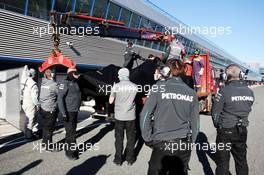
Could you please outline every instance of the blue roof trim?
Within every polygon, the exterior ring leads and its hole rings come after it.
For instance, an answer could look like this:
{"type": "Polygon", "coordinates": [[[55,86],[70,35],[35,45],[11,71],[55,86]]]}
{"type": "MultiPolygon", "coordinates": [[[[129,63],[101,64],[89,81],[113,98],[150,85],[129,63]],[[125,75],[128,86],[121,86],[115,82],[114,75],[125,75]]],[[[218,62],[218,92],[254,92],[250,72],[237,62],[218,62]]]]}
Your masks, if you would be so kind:
{"type": "Polygon", "coordinates": [[[16,57],[12,57],[0,56],[0,61],[10,61],[19,62],[34,63],[42,63],[45,61],[42,59],[36,59],[28,58],[16,57]]]}
{"type": "MultiPolygon", "coordinates": [[[[22,63],[38,63],[40,64],[44,62],[46,60],[42,59],[34,59],[30,58],[18,57],[12,57],[0,56],[0,61],[10,61],[22,63]]],[[[106,66],[95,64],[77,64],[77,68],[84,69],[100,69],[102,68],[106,66]]]]}
{"type": "Polygon", "coordinates": [[[77,68],[84,69],[97,69],[95,70],[100,69],[101,69],[105,67],[106,66],[94,64],[77,64],[77,68]]]}

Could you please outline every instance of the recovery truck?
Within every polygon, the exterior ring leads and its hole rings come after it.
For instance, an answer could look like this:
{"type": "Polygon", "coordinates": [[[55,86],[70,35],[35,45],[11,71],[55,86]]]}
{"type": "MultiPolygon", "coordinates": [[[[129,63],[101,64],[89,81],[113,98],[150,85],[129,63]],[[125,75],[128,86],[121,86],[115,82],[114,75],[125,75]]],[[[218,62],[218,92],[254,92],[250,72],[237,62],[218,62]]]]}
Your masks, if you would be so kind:
{"type": "MultiPolygon", "coordinates": [[[[199,56],[203,59],[204,63],[204,70],[201,81],[201,91],[196,93],[199,99],[200,107],[200,112],[209,113],[211,112],[212,104],[212,99],[215,95],[217,92],[217,86],[215,78],[215,73],[212,65],[210,62],[210,58],[209,53],[205,53],[207,54],[202,54],[199,56]]],[[[194,55],[190,55],[189,58],[190,61],[192,61],[194,57],[194,55]]],[[[192,66],[189,66],[189,69],[192,69],[192,66]]],[[[192,72],[192,70],[189,71],[192,72]]]]}
{"type": "MultiPolygon", "coordinates": [[[[59,31],[65,29],[65,27],[69,29],[67,34],[71,34],[70,30],[72,26],[77,28],[82,26],[75,25],[73,19],[79,19],[87,21],[99,22],[95,26],[100,32],[93,32],[88,35],[92,35],[102,37],[107,37],[122,38],[135,39],[153,41],[164,42],[168,42],[167,37],[168,35],[164,33],[149,30],[145,29],[138,29],[125,27],[124,23],[116,21],[110,20],[106,20],[101,18],[97,18],[81,14],[67,13],[63,13],[51,12],[51,23],[54,29],[58,33],[54,33],[53,36],[54,47],[53,52],[41,66],[40,65],[39,71],[42,72],[46,69],[52,66],[57,65],[63,65],[67,67],[74,67],[77,65],[67,57],[63,55],[58,48],[59,42],[59,31]]],[[[200,109],[201,112],[211,112],[212,98],[216,91],[217,87],[214,79],[214,75],[212,65],[210,64],[210,60],[209,53],[200,55],[204,60],[204,72],[202,76],[202,88],[201,92],[197,93],[198,97],[199,97],[200,109]]],[[[108,101],[96,101],[104,104],[97,104],[106,115],[110,114],[108,110],[108,101]]],[[[192,63],[185,66],[188,67],[188,71],[191,77],[192,69],[192,63]]],[[[192,60],[194,56],[190,54],[189,59],[192,60]]],[[[141,100],[142,102],[145,100],[141,100]]]]}

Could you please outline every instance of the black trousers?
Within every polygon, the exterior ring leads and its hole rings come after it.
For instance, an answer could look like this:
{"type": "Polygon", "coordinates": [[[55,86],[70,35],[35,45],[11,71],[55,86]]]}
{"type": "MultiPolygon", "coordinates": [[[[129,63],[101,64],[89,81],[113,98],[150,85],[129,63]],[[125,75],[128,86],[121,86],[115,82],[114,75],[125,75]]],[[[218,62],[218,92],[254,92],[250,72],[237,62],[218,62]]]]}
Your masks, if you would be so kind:
{"type": "Polygon", "coordinates": [[[65,147],[64,147],[66,155],[68,156],[72,156],[76,154],[78,154],[78,150],[76,142],[76,136],[77,120],[78,112],[68,112],[68,120],[66,121],[64,121],[65,131],[66,129],[65,143],[65,147]]]}
{"type": "Polygon", "coordinates": [[[124,135],[124,131],[126,131],[127,142],[125,151],[126,159],[128,162],[132,162],[135,160],[134,149],[136,137],[135,122],[135,120],[131,121],[123,121],[115,120],[115,147],[116,151],[115,156],[115,160],[118,161],[122,162],[123,148],[124,135]]]}
{"type": "Polygon", "coordinates": [[[128,63],[125,67],[130,70],[132,70],[134,63],[134,58],[131,58],[128,63]]]}
{"type": "Polygon", "coordinates": [[[247,139],[247,129],[246,127],[242,127],[242,129],[240,133],[236,127],[229,129],[218,129],[217,131],[217,135],[216,142],[218,146],[220,142],[226,145],[226,144],[230,143],[231,149],[227,147],[223,150],[217,150],[216,155],[216,160],[217,166],[216,171],[216,175],[228,175],[229,173],[229,169],[230,151],[233,156],[235,163],[236,174],[241,175],[248,175],[247,153],[247,147],[246,143],[247,139]]]}
{"type": "Polygon", "coordinates": [[[187,149],[189,148],[187,146],[186,149],[176,149],[180,144],[180,140],[182,144],[185,144],[190,146],[191,143],[187,141],[187,139],[178,139],[172,142],[167,142],[163,141],[158,143],[153,146],[153,149],[149,163],[148,175],[187,175],[188,173],[188,163],[190,159],[191,153],[191,149],[187,149]],[[174,148],[173,152],[172,148],[174,148]]]}
{"type": "Polygon", "coordinates": [[[46,146],[52,143],[52,137],[56,122],[58,113],[57,109],[56,111],[51,111],[53,112],[46,111],[42,109],[41,110],[41,114],[43,118],[43,128],[42,143],[46,144],[46,146]]]}

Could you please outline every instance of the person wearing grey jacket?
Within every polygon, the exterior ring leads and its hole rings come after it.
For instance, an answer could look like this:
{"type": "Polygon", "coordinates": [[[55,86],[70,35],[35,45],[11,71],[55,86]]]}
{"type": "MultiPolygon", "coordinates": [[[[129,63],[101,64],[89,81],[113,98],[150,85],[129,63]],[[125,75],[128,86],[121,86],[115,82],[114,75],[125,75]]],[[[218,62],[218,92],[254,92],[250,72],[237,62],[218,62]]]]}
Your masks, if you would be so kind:
{"type": "Polygon", "coordinates": [[[169,174],[187,174],[188,164],[191,153],[191,142],[195,142],[198,134],[199,124],[199,119],[198,98],[194,90],[190,88],[181,80],[180,75],[182,75],[184,71],[184,65],[182,61],[174,59],[171,62],[170,66],[172,77],[166,80],[157,82],[158,88],[152,89],[140,115],[140,125],[142,132],[142,136],[148,146],[152,146],[153,150],[149,163],[148,175],[169,174]],[[185,149],[180,149],[180,144],[185,145],[185,149]]]}
{"type": "Polygon", "coordinates": [[[123,151],[124,131],[126,131],[127,144],[126,146],[125,153],[126,157],[125,158],[128,164],[128,165],[132,165],[135,161],[135,148],[136,134],[135,129],[136,131],[135,125],[136,113],[135,115],[136,109],[135,103],[134,101],[138,90],[136,84],[132,83],[129,79],[129,70],[126,68],[121,68],[118,72],[118,77],[120,82],[116,84],[112,87],[111,92],[109,99],[109,104],[115,104],[115,150],[116,148],[114,163],[119,166],[123,164],[123,151]]]}
{"type": "Polygon", "coordinates": [[[44,73],[44,77],[42,80],[39,97],[40,106],[41,110],[40,111],[43,118],[43,129],[42,142],[44,145],[46,150],[51,151],[52,149],[51,145],[52,143],[52,136],[55,126],[58,113],[57,102],[58,91],[58,87],[57,83],[53,80],[52,73],[51,69],[46,69],[44,73]]]}

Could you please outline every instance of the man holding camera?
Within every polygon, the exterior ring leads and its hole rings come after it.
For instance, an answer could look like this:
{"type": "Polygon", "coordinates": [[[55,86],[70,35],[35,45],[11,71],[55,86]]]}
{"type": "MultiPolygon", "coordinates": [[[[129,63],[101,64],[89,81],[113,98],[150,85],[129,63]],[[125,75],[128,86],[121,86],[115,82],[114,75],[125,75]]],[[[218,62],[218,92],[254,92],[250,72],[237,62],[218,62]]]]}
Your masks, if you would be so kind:
{"type": "Polygon", "coordinates": [[[134,60],[136,60],[141,57],[139,55],[135,53],[133,45],[134,44],[130,41],[129,40],[125,51],[124,58],[124,62],[123,67],[124,67],[130,70],[132,69],[134,64],[134,60]]]}

